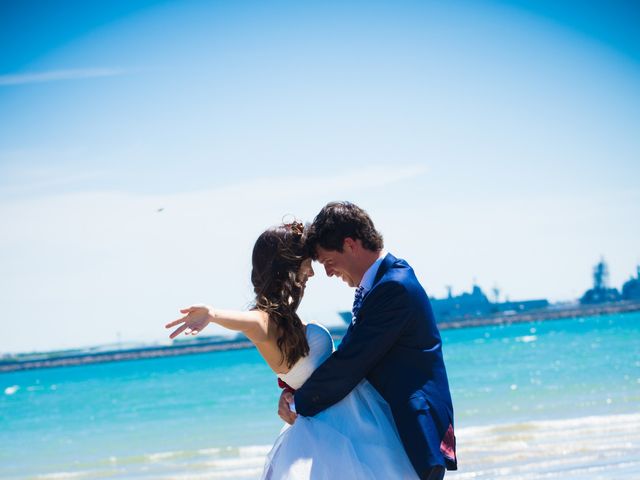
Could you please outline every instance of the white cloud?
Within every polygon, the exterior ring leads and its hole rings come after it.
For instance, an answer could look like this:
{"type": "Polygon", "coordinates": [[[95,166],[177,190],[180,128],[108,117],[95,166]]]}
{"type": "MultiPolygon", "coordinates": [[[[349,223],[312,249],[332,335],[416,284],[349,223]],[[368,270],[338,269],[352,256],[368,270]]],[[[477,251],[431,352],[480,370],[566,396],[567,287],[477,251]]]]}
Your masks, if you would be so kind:
{"type": "Polygon", "coordinates": [[[117,76],[125,74],[126,70],[119,68],[85,68],[83,69],[65,69],[40,72],[0,75],[0,86],[9,86],[67,80],[73,80],[95,78],[117,76]]]}

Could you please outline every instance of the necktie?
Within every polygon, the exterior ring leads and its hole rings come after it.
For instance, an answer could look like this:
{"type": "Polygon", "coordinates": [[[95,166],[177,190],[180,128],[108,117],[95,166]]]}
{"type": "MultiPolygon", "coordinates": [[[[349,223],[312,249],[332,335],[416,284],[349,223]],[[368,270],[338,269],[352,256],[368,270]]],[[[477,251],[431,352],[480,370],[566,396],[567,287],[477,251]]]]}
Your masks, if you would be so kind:
{"type": "Polygon", "coordinates": [[[355,323],[356,318],[361,306],[365,291],[363,287],[359,286],[356,290],[352,310],[352,323],[355,323]]]}

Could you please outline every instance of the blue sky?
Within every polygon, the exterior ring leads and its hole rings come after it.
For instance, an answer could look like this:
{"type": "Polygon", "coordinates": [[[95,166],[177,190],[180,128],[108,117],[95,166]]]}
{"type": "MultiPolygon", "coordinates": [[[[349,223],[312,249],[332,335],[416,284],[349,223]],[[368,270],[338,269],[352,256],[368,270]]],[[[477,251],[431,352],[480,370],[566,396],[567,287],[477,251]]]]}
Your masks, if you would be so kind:
{"type": "MultiPolygon", "coordinates": [[[[609,261],[613,286],[619,287],[640,261],[640,192],[637,185],[640,172],[640,56],[639,9],[630,2],[263,2],[69,2],[3,1],[0,5],[0,206],[3,234],[0,240],[0,300],[4,330],[0,352],[69,347],[124,340],[153,341],[165,338],[161,327],[183,304],[206,302],[226,308],[242,308],[250,301],[249,268],[250,247],[260,231],[290,213],[308,221],[327,201],[346,198],[362,205],[374,218],[392,252],[410,260],[430,295],[443,296],[447,284],[456,292],[469,289],[474,279],[487,291],[497,284],[510,299],[539,297],[569,301],[590,286],[591,266],[603,255],[609,261]]],[[[350,308],[352,290],[320,275],[313,279],[302,307],[305,318],[331,324],[337,321],[336,310],[350,308]]]]}

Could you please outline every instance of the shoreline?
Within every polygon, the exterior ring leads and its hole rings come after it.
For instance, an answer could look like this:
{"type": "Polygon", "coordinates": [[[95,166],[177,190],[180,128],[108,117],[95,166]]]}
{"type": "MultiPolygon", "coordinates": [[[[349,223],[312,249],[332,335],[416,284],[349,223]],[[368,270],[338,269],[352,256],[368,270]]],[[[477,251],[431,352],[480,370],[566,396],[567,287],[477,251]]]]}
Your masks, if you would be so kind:
{"type": "MultiPolygon", "coordinates": [[[[97,352],[75,353],[66,355],[55,352],[34,354],[35,358],[0,360],[0,374],[25,370],[74,366],[121,361],[145,359],[244,349],[255,348],[250,341],[241,339],[223,340],[216,339],[179,345],[153,346],[97,352]]],[[[572,318],[589,317],[620,313],[622,314],[640,311],[640,302],[625,301],[598,305],[579,305],[558,309],[548,308],[509,315],[499,314],[481,317],[474,317],[438,323],[438,329],[443,330],[502,325],[540,321],[562,320],[572,318]]],[[[346,331],[346,327],[329,329],[335,340],[339,340],[346,331]]]]}
{"type": "Polygon", "coordinates": [[[602,478],[635,479],[640,471],[640,455],[637,450],[640,415],[636,412],[605,415],[592,415],[559,419],[536,420],[520,422],[509,422],[479,426],[462,427],[457,433],[461,465],[459,471],[447,473],[451,478],[466,479],[494,479],[498,478],[525,479],[561,478],[565,479],[602,478]]]}
{"type": "MultiPolygon", "coordinates": [[[[592,478],[596,479],[613,478],[628,480],[636,479],[640,470],[640,455],[637,450],[640,413],[635,412],[606,415],[592,415],[560,419],[552,419],[458,427],[456,434],[458,446],[459,470],[447,472],[447,478],[484,480],[507,479],[533,480],[553,478],[572,479],[592,478]]],[[[41,466],[42,471],[31,473],[30,478],[53,479],[81,476],[88,479],[109,478],[149,478],[149,474],[168,479],[177,480],[196,477],[202,480],[212,480],[220,478],[235,478],[239,480],[255,480],[261,476],[266,456],[272,447],[271,443],[240,445],[201,445],[195,448],[180,450],[152,450],[141,454],[121,455],[83,461],[79,469],[41,466]]]]}

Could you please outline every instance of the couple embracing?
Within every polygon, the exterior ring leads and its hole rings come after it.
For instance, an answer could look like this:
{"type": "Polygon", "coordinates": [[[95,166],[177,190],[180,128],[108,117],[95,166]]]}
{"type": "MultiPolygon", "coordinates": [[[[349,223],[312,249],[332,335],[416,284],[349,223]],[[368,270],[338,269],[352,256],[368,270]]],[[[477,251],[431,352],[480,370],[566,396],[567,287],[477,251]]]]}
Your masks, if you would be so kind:
{"type": "Polygon", "coordinates": [[[206,306],[193,306],[180,311],[186,316],[168,324],[166,328],[177,327],[170,337],[183,333],[198,334],[209,322],[243,333],[252,341],[285,388],[280,398],[278,413],[287,423],[268,455],[262,476],[264,480],[353,479],[443,479],[446,470],[455,470],[457,466],[452,405],[439,334],[428,298],[410,266],[404,261],[384,251],[382,237],[365,211],[350,202],[333,202],[324,207],[309,227],[295,222],[268,229],[257,239],[253,250],[251,279],[256,297],[253,309],[247,312],[228,311],[206,306]],[[328,331],[320,325],[304,323],[297,313],[309,277],[313,276],[312,259],[322,264],[328,276],[338,276],[352,288],[356,288],[352,321],[337,350],[328,331]]]}

